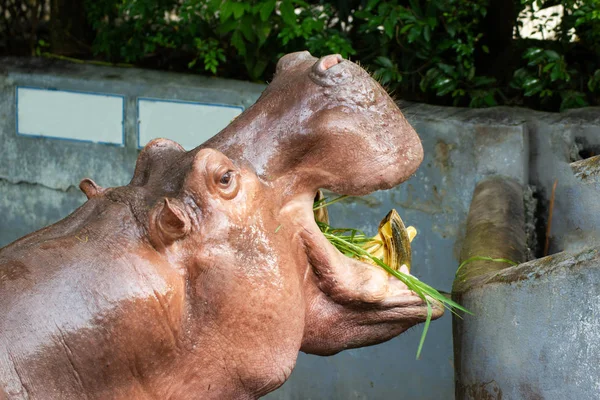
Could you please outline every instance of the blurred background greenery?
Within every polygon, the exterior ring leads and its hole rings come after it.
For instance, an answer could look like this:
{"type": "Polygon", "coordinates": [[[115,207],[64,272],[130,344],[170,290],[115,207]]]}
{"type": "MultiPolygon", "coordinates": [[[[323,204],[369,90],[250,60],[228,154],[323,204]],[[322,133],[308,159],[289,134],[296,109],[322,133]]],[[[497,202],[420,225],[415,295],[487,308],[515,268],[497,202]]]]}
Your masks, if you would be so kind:
{"type": "Polygon", "coordinates": [[[265,82],[271,78],[278,58],[285,53],[307,49],[316,57],[336,52],[359,63],[370,71],[398,98],[433,104],[478,107],[501,105],[517,105],[551,111],[600,104],[600,0],[539,1],[535,0],[323,0],[316,1],[282,0],[0,0],[0,54],[89,60],[265,82]]]}

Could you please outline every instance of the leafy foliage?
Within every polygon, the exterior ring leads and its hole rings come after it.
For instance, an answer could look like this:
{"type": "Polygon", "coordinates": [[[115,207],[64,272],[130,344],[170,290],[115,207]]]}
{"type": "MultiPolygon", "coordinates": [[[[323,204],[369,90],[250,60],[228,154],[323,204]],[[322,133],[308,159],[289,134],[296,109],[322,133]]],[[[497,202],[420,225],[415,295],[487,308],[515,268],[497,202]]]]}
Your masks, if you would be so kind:
{"type": "Polygon", "coordinates": [[[281,54],[305,48],[316,54],[339,53],[347,57],[356,53],[343,33],[329,27],[335,15],[330,6],[325,7],[311,5],[301,0],[265,0],[247,1],[225,0],[86,0],[89,19],[97,33],[93,48],[96,55],[113,61],[122,60],[129,63],[154,63],[161,67],[180,63],[181,59],[188,60],[185,64],[190,70],[224,76],[258,80],[273,73],[267,71],[267,67],[272,67],[281,54]]]}
{"type": "MultiPolygon", "coordinates": [[[[548,29],[548,23],[559,16],[555,12],[544,18],[532,18],[536,32],[542,32],[555,38],[551,41],[541,42],[539,46],[528,47],[521,55],[526,65],[516,70],[511,84],[511,88],[520,90],[525,97],[536,97],[540,108],[552,109],[554,104],[559,104],[560,110],[585,106],[598,102],[597,96],[600,73],[600,6],[600,0],[570,0],[561,2],[564,14],[561,23],[555,24],[554,29],[548,29]]],[[[537,0],[522,0],[524,7],[544,7],[544,2],[537,0]]]]}
{"type": "Polygon", "coordinates": [[[507,46],[499,46],[495,30],[488,27],[499,16],[488,14],[493,8],[493,0],[254,0],[85,0],[89,20],[97,36],[92,46],[95,57],[103,60],[200,73],[256,81],[270,79],[276,62],[282,54],[307,49],[316,56],[335,53],[358,60],[392,91],[405,99],[441,104],[477,107],[493,106],[499,104],[524,105],[540,109],[554,110],[599,104],[600,80],[600,0],[570,0],[559,2],[548,0],[508,0],[501,4],[511,6],[512,14],[504,15],[509,28],[507,46]],[[521,39],[522,20],[516,15],[527,11],[535,30],[549,36],[543,40],[521,39]],[[531,12],[534,6],[542,9],[561,3],[564,13],[562,19],[556,14],[541,18],[531,12]],[[559,19],[560,23],[550,30],[551,21],[559,19]]]}
{"type": "Polygon", "coordinates": [[[487,47],[479,43],[482,35],[476,28],[486,15],[486,0],[465,1],[458,0],[422,2],[412,0],[408,2],[376,0],[370,0],[362,11],[358,11],[355,15],[365,21],[360,30],[366,34],[377,34],[380,48],[386,49],[385,55],[376,57],[375,63],[380,67],[375,71],[380,80],[394,89],[401,85],[404,75],[418,85],[423,92],[431,92],[440,97],[451,96],[456,104],[463,98],[470,98],[470,106],[493,105],[497,104],[494,97],[494,78],[476,74],[475,50],[488,51],[487,47]]]}

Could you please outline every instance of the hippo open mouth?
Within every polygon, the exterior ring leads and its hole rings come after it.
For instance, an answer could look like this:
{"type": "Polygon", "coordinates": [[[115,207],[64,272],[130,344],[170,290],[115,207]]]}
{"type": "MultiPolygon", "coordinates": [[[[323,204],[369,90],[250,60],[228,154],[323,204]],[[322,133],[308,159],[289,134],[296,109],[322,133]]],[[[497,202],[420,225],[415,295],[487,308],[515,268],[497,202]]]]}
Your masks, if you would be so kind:
{"type": "MultiPolygon", "coordinates": [[[[309,261],[316,275],[321,277],[321,289],[333,296],[338,303],[358,302],[363,303],[386,303],[395,307],[426,307],[423,299],[395,277],[390,275],[374,262],[373,258],[378,258],[389,267],[406,275],[410,275],[411,257],[411,242],[416,234],[416,229],[411,226],[406,228],[398,213],[394,210],[390,211],[379,224],[378,233],[372,238],[366,237],[363,233],[345,229],[331,228],[326,205],[317,205],[318,209],[313,209],[314,219],[310,223],[306,222],[303,226],[305,233],[303,237],[309,261]],[[356,293],[360,285],[362,295],[357,298],[356,293]],[[327,274],[331,274],[331,279],[326,278],[327,274]],[[364,287],[367,283],[371,288],[364,287]]],[[[315,197],[316,202],[326,202],[320,190],[315,197]]]]}

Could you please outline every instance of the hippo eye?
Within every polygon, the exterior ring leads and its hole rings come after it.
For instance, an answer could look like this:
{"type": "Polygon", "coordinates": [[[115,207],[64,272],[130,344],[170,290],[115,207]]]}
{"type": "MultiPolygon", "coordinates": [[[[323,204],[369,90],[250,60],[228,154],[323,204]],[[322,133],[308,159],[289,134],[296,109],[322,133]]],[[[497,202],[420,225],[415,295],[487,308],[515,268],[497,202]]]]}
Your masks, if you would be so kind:
{"type": "Polygon", "coordinates": [[[214,189],[216,194],[218,194],[225,199],[231,199],[236,196],[240,186],[239,172],[229,166],[222,166],[213,172],[214,174],[209,186],[214,189]]]}
{"type": "Polygon", "coordinates": [[[230,184],[232,177],[232,171],[228,171],[222,175],[220,179],[219,183],[224,186],[228,186],[230,184]]]}

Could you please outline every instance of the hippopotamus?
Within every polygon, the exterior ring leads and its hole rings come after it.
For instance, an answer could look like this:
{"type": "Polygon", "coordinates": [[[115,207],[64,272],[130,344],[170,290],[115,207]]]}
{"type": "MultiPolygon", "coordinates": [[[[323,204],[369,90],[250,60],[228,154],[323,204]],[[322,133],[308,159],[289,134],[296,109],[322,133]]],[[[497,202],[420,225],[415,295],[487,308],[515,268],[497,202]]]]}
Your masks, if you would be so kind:
{"type": "MultiPolygon", "coordinates": [[[[343,255],[325,239],[314,220],[313,201],[319,188],[350,195],[362,195],[398,185],[413,174],[424,157],[420,140],[387,92],[359,66],[335,54],[316,59],[307,52],[288,54],[278,61],[275,76],[258,101],[212,139],[189,152],[168,139],[154,139],[140,152],[130,184],[106,189],[86,178],[79,185],[89,200],[65,219],[20,239],[0,250],[0,397],[11,399],[255,399],[281,386],[292,373],[299,351],[328,356],[343,350],[376,344],[390,339],[427,318],[425,301],[377,266],[343,255]]],[[[441,316],[444,309],[433,301],[433,319],[441,316]]]]}

